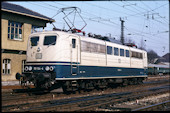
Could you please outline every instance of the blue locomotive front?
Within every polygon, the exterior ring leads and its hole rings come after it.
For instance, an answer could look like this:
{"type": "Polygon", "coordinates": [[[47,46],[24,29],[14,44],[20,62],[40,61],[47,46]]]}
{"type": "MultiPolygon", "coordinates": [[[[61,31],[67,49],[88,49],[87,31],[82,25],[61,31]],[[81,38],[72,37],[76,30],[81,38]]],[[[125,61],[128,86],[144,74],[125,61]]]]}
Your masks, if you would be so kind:
{"type": "MultiPolygon", "coordinates": [[[[57,84],[56,78],[62,78],[66,76],[70,75],[71,71],[71,66],[69,65],[61,65],[66,63],[57,63],[57,62],[53,65],[48,65],[47,61],[46,64],[47,65],[43,65],[39,62],[40,63],[35,63],[34,61],[34,65],[28,65],[29,63],[28,61],[27,65],[24,66],[24,73],[23,71],[22,75],[18,73],[16,74],[16,78],[22,80],[22,84],[24,84],[28,82],[32,82],[35,86],[35,87],[44,88],[48,89],[49,88],[54,84],[57,84]],[[37,65],[38,64],[40,65],[37,65]]],[[[33,64],[32,62],[31,64],[33,64]]]]}

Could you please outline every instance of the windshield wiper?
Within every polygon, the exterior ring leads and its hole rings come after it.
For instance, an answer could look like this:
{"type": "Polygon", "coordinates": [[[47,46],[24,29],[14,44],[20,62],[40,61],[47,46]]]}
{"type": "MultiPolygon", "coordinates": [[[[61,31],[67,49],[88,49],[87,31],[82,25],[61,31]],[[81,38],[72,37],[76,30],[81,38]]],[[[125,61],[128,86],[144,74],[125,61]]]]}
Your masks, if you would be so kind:
{"type": "Polygon", "coordinates": [[[48,47],[51,45],[55,44],[57,42],[54,42],[50,44],[49,43],[48,47]]]}

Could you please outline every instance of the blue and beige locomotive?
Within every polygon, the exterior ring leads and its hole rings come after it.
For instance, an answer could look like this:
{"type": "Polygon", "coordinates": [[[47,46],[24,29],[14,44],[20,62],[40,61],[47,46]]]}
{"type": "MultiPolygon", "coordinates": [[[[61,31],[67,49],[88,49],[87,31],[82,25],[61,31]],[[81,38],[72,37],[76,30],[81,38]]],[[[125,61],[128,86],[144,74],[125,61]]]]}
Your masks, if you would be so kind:
{"type": "Polygon", "coordinates": [[[40,32],[34,33],[30,35],[27,47],[26,63],[24,69],[25,72],[21,74],[17,73],[16,76],[17,79],[21,80],[21,83],[25,83],[29,82],[34,83],[35,87],[44,88],[50,88],[54,86],[57,87],[62,87],[64,91],[68,91],[74,88],[82,89],[99,88],[110,86],[113,86],[118,83],[125,84],[134,84],[141,83],[147,76],[147,53],[146,51],[119,44],[104,40],[94,38],[90,37],[62,31],[44,31],[40,32]]]}

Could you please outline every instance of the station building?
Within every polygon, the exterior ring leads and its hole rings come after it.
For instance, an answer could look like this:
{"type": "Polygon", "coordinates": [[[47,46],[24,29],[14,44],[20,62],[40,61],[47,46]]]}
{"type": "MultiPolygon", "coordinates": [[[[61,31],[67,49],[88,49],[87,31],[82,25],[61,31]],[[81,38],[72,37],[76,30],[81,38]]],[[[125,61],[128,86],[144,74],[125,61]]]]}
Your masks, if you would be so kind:
{"type": "Polygon", "coordinates": [[[19,5],[12,4],[7,2],[1,2],[1,81],[11,81],[16,80],[15,75],[18,71],[20,73],[24,70],[23,67],[26,61],[26,53],[28,38],[31,33],[38,29],[43,29],[45,28],[47,23],[51,23],[55,21],[55,20],[33,11],[23,7],[19,5]]]}

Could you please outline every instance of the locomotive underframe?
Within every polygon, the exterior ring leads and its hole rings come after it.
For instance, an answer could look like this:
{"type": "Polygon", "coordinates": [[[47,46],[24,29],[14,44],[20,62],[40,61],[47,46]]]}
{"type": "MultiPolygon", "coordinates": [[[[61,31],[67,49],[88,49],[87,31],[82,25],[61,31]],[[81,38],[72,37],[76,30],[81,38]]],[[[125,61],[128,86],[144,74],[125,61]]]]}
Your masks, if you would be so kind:
{"type": "Polygon", "coordinates": [[[143,83],[143,80],[147,78],[145,77],[140,77],[136,78],[115,78],[99,79],[87,79],[71,80],[63,80],[61,81],[63,85],[62,86],[64,92],[66,92],[76,90],[83,90],[98,89],[96,90],[105,88],[110,87],[114,87],[118,85],[118,84],[121,85],[126,85],[139,84],[143,83]]]}
{"type": "Polygon", "coordinates": [[[55,80],[56,74],[57,73],[52,72],[50,73],[22,73],[24,74],[20,75],[20,78],[18,77],[20,80],[21,85],[28,85],[25,83],[30,82],[28,83],[32,82],[36,88],[39,88],[51,90],[57,88],[62,87],[64,92],[67,92],[76,90],[80,90],[101,89],[109,87],[115,87],[117,84],[122,85],[140,84],[144,82],[142,81],[147,78],[145,77],[139,77],[131,78],[133,77],[125,78],[114,78],[96,79],[86,79],[68,80],[55,80]]]}
{"type": "Polygon", "coordinates": [[[44,73],[23,73],[21,76],[18,72],[16,75],[16,78],[19,79],[22,86],[26,86],[28,82],[30,83],[32,82],[36,88],[42,88],[49,89],[52,85],[53,83],[54,85],[56,74],[55,72],[46,72],[44,73]]]}

